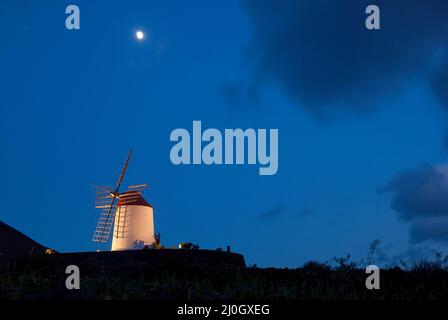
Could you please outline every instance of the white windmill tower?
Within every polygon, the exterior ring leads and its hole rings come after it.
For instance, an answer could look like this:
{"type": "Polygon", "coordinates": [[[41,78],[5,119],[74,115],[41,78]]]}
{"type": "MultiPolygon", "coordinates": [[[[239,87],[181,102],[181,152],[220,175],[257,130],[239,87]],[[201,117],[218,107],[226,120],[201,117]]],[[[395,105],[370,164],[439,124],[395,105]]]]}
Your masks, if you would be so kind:
{"type": "Polygon", "coordinates": [[[120,187],[133,152],[131,149],[115,188],[109,187],[96,187],[96,192],[95,207],[102,210],[100,217],[93,236],[93,241],[98,242],[99,250],[102,243],[107,243],[110,238],[110,234],[113,228],[112,246],[111,251],[143,249],[145,247],[151,247],[155,244],[153,208],[142,196],[142,192],[147,188],[147,184],[129,186],[127,191],[120,193],[120,187]]]}

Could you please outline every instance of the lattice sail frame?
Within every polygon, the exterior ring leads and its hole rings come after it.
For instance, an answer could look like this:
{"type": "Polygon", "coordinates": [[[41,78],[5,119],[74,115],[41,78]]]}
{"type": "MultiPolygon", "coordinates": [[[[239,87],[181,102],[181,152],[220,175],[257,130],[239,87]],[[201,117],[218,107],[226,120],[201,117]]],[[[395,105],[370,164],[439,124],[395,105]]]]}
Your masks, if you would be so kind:
{"type": "Polygon", "coordinates": [[[106,243],[109,241],[111,232],[115,222],[117,223],[114,236],[117,238],[123,238],[125,233],[126,213],[125,205],[137,201],[142,197],[143,191],[148,188],[148,184],[141,184],[135,185],[128,186],[128,191],[118,195],[114,194],[113,188],[109,186],[95,186],[95,208],[102,210],[93,236],[92,241],[100,243],[106,243]],[[118,214],[118,220],[115,219],[118,214]],[[118,203],[114,201],[118,199],[118,203]]]}
{"type": "Polygon", "coordinates": [[[112,186],[94,186],[95,190],[95,208],[100,209],[107,208],[105,207],[109,208],[111,203],[113,199],[113,193],[114,191],[112,186]]]}
{"type": "Polygon", "coordinates": [[[112,204],[107,207],[103,208],[100,215],[92,240],[96,242],[103,243],[108,242],[112,228],[114,223],[115,215],[117,208],[117,204],[112,204]],[[109,213],[110,211],[115,213],[112,214],[109,213]]]}
{"type": "Polygon", "coordinates": [[[101,243],[108,242],[110,234],[114,221],[116,210],[116,201],[119,194],[119,189],[123,180],[128,166],[134,150],[131,149],[121,172],[120,176],[118,180],[115,188],[113,192],[109,192],[109,196],[107,193],[110,189],[109,187],[101,187],[96,189],[99,191],[97,199],[98,199],[98,207],[103,209],[99,220],[95,230],[94,235],[92,240],[98,242],[98,251],[100,248],[101,243]]]}

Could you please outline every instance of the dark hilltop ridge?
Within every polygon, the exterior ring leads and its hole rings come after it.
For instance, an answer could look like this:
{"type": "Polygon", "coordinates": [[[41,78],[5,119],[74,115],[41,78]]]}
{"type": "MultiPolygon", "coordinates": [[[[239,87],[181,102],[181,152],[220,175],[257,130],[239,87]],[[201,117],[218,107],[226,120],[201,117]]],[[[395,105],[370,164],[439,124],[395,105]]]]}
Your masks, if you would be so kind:
{"type": "Polygon", "coordinates": [[[18,231],[4,223],[0,221],[0,261],[13,261],[22,259],[26,259],[30,262],[44,263],[49,266],[54,266],[62,264],[67,265],[85,265],[94,262],[113,267],[119,267],[129,265],[130,262],[144,264],[150,266],[189,266],[193,265],[214,266],[222,266],[245,267],[244,257],[240,254],[218,250],[180,249],[149,249],[118,251],[87,252],[61,253],[40,244],[18,231]]]}
{"type": "Polygon", "coordinates": [[[58,253],[41,245],[4,223],[0,223],[0,251],[2,255],[0,262],[0,300],[159,300],[187,300],[191,301],[208,300],[346,300],[446,300],[448,296],[448,259],[439,258],[433,261],[422,261],[406,268],[392,267],[381,269],[381,288],[377,290],[367,290],[365,285],[367,276],[364,264],[351,262],[348,258],[334,259],[334,263],[309,262],[301,267],[293,269],[246,267],[243,255],[224,251],[192,249],[147,249],[127,251],[67,253],[58,253]],[[80,290],[70,290],[66,289],[66,268],[70,265],[77,265],[80,271],[80,290]]]}
{"type": "Polygon", "coordinates": [[[15,259],[21,257],[26,257],[37,256],[45,254],[48,248],[38,243],[22,233],[6,224],[0,221],[0,261],[10,260],[15,259]]]}

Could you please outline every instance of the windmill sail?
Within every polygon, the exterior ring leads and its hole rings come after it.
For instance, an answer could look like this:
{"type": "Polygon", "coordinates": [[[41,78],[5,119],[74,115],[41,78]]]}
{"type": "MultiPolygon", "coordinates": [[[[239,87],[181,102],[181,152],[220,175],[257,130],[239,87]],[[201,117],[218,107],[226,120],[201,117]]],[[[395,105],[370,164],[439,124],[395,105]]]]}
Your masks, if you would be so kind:
{"type": "Polygon", "coordinates": [[[145,184],[134,185],[128,186],[128,189],[131,191],[137,191],[142,192],[148,188],[148,186],[145,182],[145,184]]]}
{"type": "Polygon", "coordinates": [[[103,208],[103,209],[96,227],[93,238],[92,240],[99,243],[99,244],[108,242],[113,225],[117,208],[116,200],[119,194],[119,190],[128,166],[130,159],[132,155],[133,151],[131,150],[126,161],[119,178],[114,192],[109,193],[110,197],[103,193],[109,190],[106,188],[102,188],[102,194],[100,191],[100,195],[99,199],[104,200],[103,206],[100,200],[99,207],[103,208]]]}
{"type": "Polygon", "coordinates": [[[96,242],[102,243],[106,243],[109,239],[111,231],[113,226],[115,216],[116,215],[108,213],[112,210],[114,213],[116,210],[116,204],[110,204],[112,205],[108,208],[104,208],[102,211],[98,222],[92,240],[96,242]]]}
{"type": "Polygon", "coordinates": [[[113,187],[109,186],[94,186],[95,188],[95,208],[100,209],[109,208],[113,198],[113,187]]]}
{"type": "Polygon", "coordinates": [[[126,231],[127,213],[127,206],[118,206],[117,212],[116,214],[115,223],[116,225],[114,229],[114,237],[117,238],[124,238],[125,236],[126,231]]]}
{"type": "Polygon", "coordinates": [[[142,194],[141,192],[137,191],[129,191],[119,195],[118,200],[119,198],[119,205],[124,205],[136,202],[141,198],[142,194]]]}
{"type": "Polygon", "coordinates": [[[120,191],[120,187],[124,178],[132,153],[132,149],[125,163],[115,188],[108,186],[95,186],[95,207],[102,210],[92,240],[98,243],[98,250],[101,249],[102,244],[107,243],[112,237],[111,246],[111,251],[128,250],[136,250],[151,247],[155,245],[153,208],[143,197],[142,193],[149,186],[145,184],[130,185],[126,191],[120,191]]]}

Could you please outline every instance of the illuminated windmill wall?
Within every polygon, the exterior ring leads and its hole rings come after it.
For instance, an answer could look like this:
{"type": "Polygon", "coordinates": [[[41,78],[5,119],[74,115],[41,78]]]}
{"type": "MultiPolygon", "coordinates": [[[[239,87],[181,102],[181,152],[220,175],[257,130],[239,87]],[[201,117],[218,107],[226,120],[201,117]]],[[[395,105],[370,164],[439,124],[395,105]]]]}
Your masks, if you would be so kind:
{"type": "Polygon", "coordinates": [[[155,241],[154,234],[154,229],[153,208],[143,197],[139,191],[129,191],[120,195],[119,196],[118,205],[116,210],[112,243],[112,251],[121,250],[142,249],[145,245],[149,246],[153,245],[155,241]]]}
{"type": "Polygon", "coordinates": [[[95,207],[102,210],[97,226],[94,233],[93,240],[100,244],[109,242],[111,231],[112,233],[112,251],[141,249],[146,246],[151,247],[155,244],[154,227],[153,208],[144,198],[142,194],[147,187],[145,184],[128,187],[128,191],[122,193],[118,192],[125,173],[133,151],[131,151],[124,166],[115,190],[110,187],[97,187],[95,207]]]}

